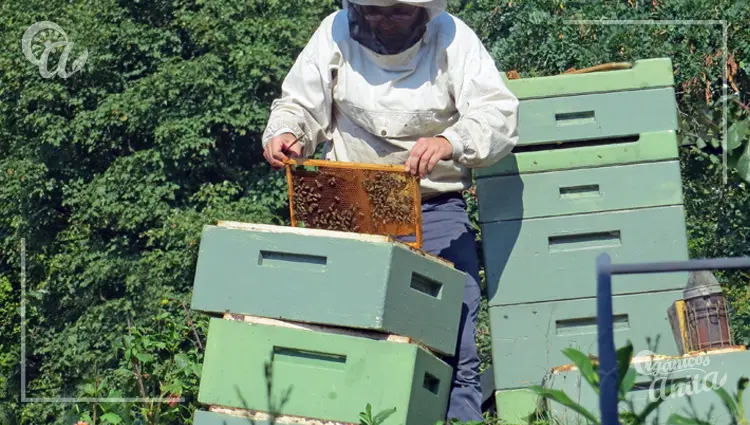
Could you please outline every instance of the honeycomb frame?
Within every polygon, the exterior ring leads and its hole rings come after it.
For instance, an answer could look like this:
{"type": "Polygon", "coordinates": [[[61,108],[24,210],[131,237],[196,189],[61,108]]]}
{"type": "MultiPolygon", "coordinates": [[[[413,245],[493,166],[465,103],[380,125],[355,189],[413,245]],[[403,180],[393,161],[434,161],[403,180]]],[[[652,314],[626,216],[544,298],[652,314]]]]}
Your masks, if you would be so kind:
{"type": "Polygon", "coordinates": [[[423,243],[420,181],[418,176],[411,176],[402,166],[316,160],[292,160],[285,161],[291,226],[387,236],[395,240],[399,237],[414,236],[415,242],[401,242],[414,248],[421,249],[423,243]]]}

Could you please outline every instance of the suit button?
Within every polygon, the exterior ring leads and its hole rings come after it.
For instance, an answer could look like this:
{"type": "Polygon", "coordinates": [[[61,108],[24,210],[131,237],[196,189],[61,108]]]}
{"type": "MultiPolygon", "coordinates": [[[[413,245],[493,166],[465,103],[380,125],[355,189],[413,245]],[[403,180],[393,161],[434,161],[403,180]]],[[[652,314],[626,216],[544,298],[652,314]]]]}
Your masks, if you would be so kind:
{"type": "Polygon", "coordinates": [[[384,136],[388,135],[387,134],[387,133],[386,129],[382,129],[381,131],[381,135],[384,136]]]}

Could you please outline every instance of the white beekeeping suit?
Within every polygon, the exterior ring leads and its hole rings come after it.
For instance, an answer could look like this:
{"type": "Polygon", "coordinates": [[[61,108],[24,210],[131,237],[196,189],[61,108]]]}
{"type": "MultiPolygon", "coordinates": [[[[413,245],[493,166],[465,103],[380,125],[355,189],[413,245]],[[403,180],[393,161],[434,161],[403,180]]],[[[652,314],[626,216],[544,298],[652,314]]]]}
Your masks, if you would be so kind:
{"type": "Polygon", "coordinates": [[[453,159],[440,161],[422,181],[422,193],[425,198],[441,193],[465,190],[471,186],[470,169],[491,165],[509,153],[517,142],[517,120],[518,100],[506,87],[494,62],[474,32],[464,23],[445,11],[446,0],[353,0],[355,4],[363,6],[388,6],[397,3],[408,3],[426,7],[429,17],[424,33],[414,45],[397,54],[380,54],[354,39],[350,30],[350,3],[343,0],[344,9],[325,18],[297,59],[282,85],[282,95],[272,103],[269,122],[262,140],[264,147],[272,137],[288,132],[304,138],[303,156],[312,155],[318,144],[325,142],[325,159],[338,161],[404,165],[410,149],[420,137],[444,136],[453,146],[453,159]]]}

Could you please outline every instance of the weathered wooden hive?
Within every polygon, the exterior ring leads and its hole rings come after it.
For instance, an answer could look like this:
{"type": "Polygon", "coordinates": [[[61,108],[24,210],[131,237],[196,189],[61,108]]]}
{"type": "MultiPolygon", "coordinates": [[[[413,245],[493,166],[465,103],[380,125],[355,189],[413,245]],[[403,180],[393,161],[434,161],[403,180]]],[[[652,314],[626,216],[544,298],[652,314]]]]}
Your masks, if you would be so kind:
{"type": "MultiPolygon", "coordinates": [[[[512,80],[507,85],[520,100],[519,144],[512,154],[494,166],[476,172],[477,189],[490,310],[493,360],[497,407],[501,417],[513,423],[522,423],[523,417],[535,411],[538,400],[526,387],[543,384],[553,368],[570,362],[561,351],[570,346],[597,355],[595,258],[606,251],[615,263],[688,260],[688,252],[676,131],[678,126],[672,64],[667,58],[636,61],[630,69],[512,80]]],[[[664,354],[678,354],[666,311],[680,297],[688,278],[686,273],[618,276],[613,279],[615,343],[621,346],[631,339],[637,351],[649,349],[664,354]]]]}
{"type": "Polygon", "coordinates": [[[210,323],[198,399],[207,408],[195,413],[194,425],[241,424],[250,419],[259,424],[274,423],[329,424],[359,424],[359,415],[370,403],[374,412],[397,408],[383,425],[433,425],[445,417],[453,371],[439,355],[455,352],[466,276],[450,263],[386,236],[230,222],[204,227],[195,276],[192,308],[215,316],[210,323]]]}

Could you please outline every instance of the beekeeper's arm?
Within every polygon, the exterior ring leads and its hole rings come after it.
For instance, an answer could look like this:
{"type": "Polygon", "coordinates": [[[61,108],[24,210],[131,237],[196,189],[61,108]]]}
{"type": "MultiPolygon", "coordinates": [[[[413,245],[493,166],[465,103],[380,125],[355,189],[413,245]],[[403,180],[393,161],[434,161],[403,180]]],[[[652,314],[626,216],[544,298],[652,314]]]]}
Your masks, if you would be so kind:
{"type": "Polygon", "coordinates": [[[331,94],[331,76],[328,69],[321,69],[321,59],[327,53],[320,50],[325,48],[323,27],[321,26],[316,32],[297,58],[282,84],[280,97],[272,101],[269,121],[262,137],[262,143],[264,150],[271,139],[284,133],[292,133],[296,137],[303,136],[298,143],[303,146],[302,157],[312,156],[318,144],[330,138],[330,120],[332,103],[331,94]]]}
{"type": "Polygon", "coordinates": [[[454,60],[461,62],[451,74],[452,86],[455,103],[461,118],[453,125],[439,135],[447,139],[453,147],[452,160],[468,168],[476,168],[490,166],[509,154],[517,142],[518,100],[506,86],[493,60],[476,35],[469,30],[466,42],[462,41],[454,60]]]}

